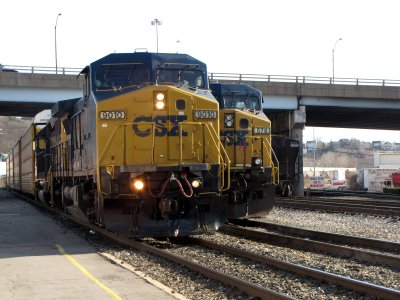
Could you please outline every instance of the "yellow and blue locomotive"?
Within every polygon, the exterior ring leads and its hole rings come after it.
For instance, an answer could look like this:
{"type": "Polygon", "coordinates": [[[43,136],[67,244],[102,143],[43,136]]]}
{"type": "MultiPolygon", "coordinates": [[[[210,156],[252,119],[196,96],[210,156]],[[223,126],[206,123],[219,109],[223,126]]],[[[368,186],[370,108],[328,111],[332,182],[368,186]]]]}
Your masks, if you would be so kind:
{"type": "Polygon", "coordinates": [[[80,218],[100,225],[114,231],[134,236],[176,236],[216,231],[227,219],[227,196],[222,193],[229,188],[229,180],[226,176],[229,162],[219,137],[219,103],[210,95],[206,65],[188,55],[136,52],[123,54],[111,54],[92,63],[80,72],[85,78],[83,98],[60,101],[53,106],[51,113],[52,117],[46,126],[35,136],[37,172],[35,186],[36,195],[42,202],[64,210],[80,218]]]}
{"type": "Polygon", "coordinates": [[[63,210],[82,220],[94,223],[119,233],[134,237],[147,236],[183,236],[215,231],[228,219],[260,214],[270,210],[273,206],[275,186],[279,177],[271,146],[271,123],[262,111],[260,92],[246,85],[230,84],[213,84],[210,91],[206,65],[200,61],[186,54],[169,54],[137,52],[111,54],[92,63],[80,72],[84,79],[83,97],[60,101],[54,105],[46,118],[34,123],[16,145],[8,159],[7,175],[8,187],[31,194],[47,205],[63,210]]]}
{"type": "Polygon", "coordinates": [[[220,137],[228,155],[230,163],[230,189],[225,193],[229,195],[228,218],[235,218],[249,216],[262,215],[269,211],[273,208],[275,191],[276,186],[279,182],[279,163],[272,149],[271,142],[271,122],[263,112],[262,105],[262,92],[246,84],[224,83],[211,83],[210,87],[214,96],[218,100],[220,109],[220,137]]]}

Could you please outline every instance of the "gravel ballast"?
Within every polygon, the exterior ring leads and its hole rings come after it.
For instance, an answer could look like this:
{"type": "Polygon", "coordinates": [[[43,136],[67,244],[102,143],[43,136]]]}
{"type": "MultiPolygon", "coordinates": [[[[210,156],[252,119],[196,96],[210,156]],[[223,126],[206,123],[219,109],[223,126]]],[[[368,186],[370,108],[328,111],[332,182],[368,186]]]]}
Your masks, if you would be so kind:
{"type": "Polygon", "coordinates": [[[400,242],[400,217],[389,217],[341,213],[331,213],[316,211],[303,210],[275,207],[271,213],[265,217],[257,220],[261,221],[312,230],[331,232],[331,233],[346,234],[355,236],[400,242]]]}
{"type": "MultiPolygon", "coordinates": [[[[216,268],[227,273],[250,279],[254,282],[279,292],[284,292],[298,299],[375,299],[375,297],[364,296],[318,281],[304,278],[271,268],[257,263],[198,247],[180,245],[171,247],[166,241],[165,247],[179,255],[216,268]]],[[[118,246],[97,235],[89,234],[87,230],[72,225],[75,231],[85,238],[101,252],[110,254],[133,266],[136,270],[140,271],[168,286],[187,297],[191,299],[250,299],[252,298],[236,290],[204,277],[196,273],[152,255],[118,246]]],[[[389,287],[399,289],[400,275],[398,270],[383,266],[362,263],[348,259],[332,257],[316,253],[259,243],[218,233],[212,236],[202,236],[216,242],[237,247],[260,254],[311,267],[389,287]]],[[[267,217],[257,220],[268,222],[316,230],[398,241],[399,221],[395,219],[345,214],[337,214],[276,208],[267,217]]],[[[60,223],[70,223],[64,221],[60,223]]]]}

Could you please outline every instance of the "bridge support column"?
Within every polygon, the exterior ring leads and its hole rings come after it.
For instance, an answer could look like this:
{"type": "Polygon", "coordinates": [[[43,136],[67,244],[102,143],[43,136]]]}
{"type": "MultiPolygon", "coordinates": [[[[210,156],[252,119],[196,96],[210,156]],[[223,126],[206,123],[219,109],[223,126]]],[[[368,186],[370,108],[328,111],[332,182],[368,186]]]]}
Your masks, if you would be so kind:
{"type": "Polygon", "coordinates": [[[282,135],[299,141],[299,152],[297,160],[295,164],[294,189],[293,194],[296,196],[304,196],[304,186],[303,163],[303,131],[306,121],[306,113],[305,106],[299,106],[298,110],[291,110],[280,112],[270,112],[266,111],[266,114],[270,119],[272,123],[272,134],[282,135]]]}

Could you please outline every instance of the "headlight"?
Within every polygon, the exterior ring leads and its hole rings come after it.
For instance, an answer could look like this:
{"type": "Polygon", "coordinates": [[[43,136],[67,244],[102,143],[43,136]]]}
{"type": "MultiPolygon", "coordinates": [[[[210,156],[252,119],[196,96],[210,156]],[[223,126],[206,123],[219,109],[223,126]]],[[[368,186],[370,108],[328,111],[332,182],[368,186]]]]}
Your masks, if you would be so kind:
{"type": "Polygon", "coordinates": [[[234,115],[232,114],[225,114],[224,117],[224,123],[225,127],[230,128],[234,127],[234,115]]]}
{"type": "Polygon", "coordinates": [[[144,184],[142,180],[136,180],[133,182],[133,186],[135,190],[142,190],[144,188],[144,184]]]}
{"type": "Polygon", "coordinates": [[[196,188],[200,187],[201,183],[199,179],[196,179],[192,180],[191,184],[193,188],[196,188]]]}
{"type": "Polygon", "coordinates": [[[159,93],[156,95],[156,99],[159,101],[163,101],[165,98],[165,97],[164,93],[159,93]]]}
{"type": "Polygon", "coordinates": [[[251,165],[256,166],[261,166],[262,164],[262,158],[260,157],[254,157],[252,158],[253,164],[251,165]]]}
{"type": "Polygon", "coordinates": [[[165,93],[161,92],[155,92],[153,98],[154,96],[154,109],[157,110],[165,110],[166,106],[166,97],[165,93]]]}
{"type": "Polygon", "coordinates": [[[155,105],[158,110],[162,110],[165,106],[165,103],[161,101],[157,101],[155,105]]]}

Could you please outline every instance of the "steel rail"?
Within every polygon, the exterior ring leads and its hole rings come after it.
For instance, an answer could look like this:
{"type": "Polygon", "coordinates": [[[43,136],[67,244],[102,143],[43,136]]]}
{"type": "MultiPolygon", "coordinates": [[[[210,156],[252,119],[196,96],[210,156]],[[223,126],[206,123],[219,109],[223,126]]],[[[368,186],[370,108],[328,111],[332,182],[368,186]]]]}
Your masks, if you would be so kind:
{"type": "Polygon", "coordinates": [[[391,266],[400,267],[400,256],[377,253],[369,251],[351,248],[346,246],[341,246],[330,243],[311,240],[274,233],[263,232],[230,225],[226,225],[221,228],[220,231],[230,234],[243,236],[248,239],[261,241],[276,245],[283,245],[291,248],[312,250],[332,255],[336,255],[348,258],[354,258],[361,261],[365,261],[373,263],[384,264],[391,266]]]}
{"type": "Polygon", "coordinates": [[[377,192],[359,191],[343,190],[327,190],[315,189],[311,189],[309,193],[313,196],[327,196],[331,197],[340,196],[346,196],[363,197],[367,198],[384,199],[396,200],[400,201],[400,194],[387,193],[377,192]]]}
{"type": "Polygon", "coordinates": [[[325,197],[277,197],[276,200],[279,201],[302,201],[322,203],[338,203],[350,205],[368,205],[378,207],[387,207],[389,206],[393,208],[400,208],[400,201],[396,200],[391,200],[389,199],[385,200],[366,198],[342,197],[344,196],[336,197],[332,197],[329,196],[325,197]]]}
{"type": "Polygon", "coordinates": [[[395,206],[400,206],[400,199],[389,198],[381,199],[377,197],[366,197],[362,195],[358,196],[354,195],[332,195],[326,194],[328,195],[322,195],[318,196],[314,195],[313,196],[295,197],[288,197],[278,196],[277,199],[278,200],[294,201],[292,200],[301,201],[307,200],[310,201],[331,201],[344,202],[351,203],[351,202],[363,204],[363,203],[368,204],[386,205],[389,204],[395,206]]]}
{"type": "MultiPolygon", "coordinates": [[[[389,207],[392,209],[400,208],[400,201],[386,200],[362,199],[354,199],[332,198],[326,198],[324,199],[316,199],[306,200],[309,201],[329,203],[339,203],[345,205],[351,205],[356,206],[354,205],[365,206],[370,206],[378,208],[382,207],[383,208],[389,207]]],[[[280,201],[285,201],[282,199],[277,199],[280,201]]],[[[305,200],[301,200],[299,201],[303,201],[305,200]]]]}
{"type": "Polygon", "coordinates": [[[119,235],[95,225],[75,218],[68,214],[51,207],[46,206],[39,202],[34,201],[30,198],[18,193],[13,193],[18,197],[22,198],[27,201],[53,213],[60,215],[90,230],[92,230],[102,236],[119,243],[122,245],[133,248],[137,250],[149,253],[168,260],[174,263],[182,265],[191,270],[199,273],[204,276],[235,288],[253,297],[260,297],[261,299],[284,300],[295,300],[292,297],[244,280],[234,276],[215,270],[209,268],[176,255],[165,250],[159,249],[141,242],[135,241],[119,235]]]}
{"type": "Polygon", "coordinates": [[[283,201],[275,200],[275,205],[278,206],[295,208],[302,209],[306,208],[307,209],[318,209],[337,212],[346,212],[363,213],[376,215],[395,216],[400,216],[400,210],[394,209],[395,210],[385,209],[381,209],[373,208],[358,206],[357,207],[345,206],[340,207],[340,206],[326,204],[318,203],[314,203],[303,201],[283,201]]]}
{"type": "Polygon", "coordinates": [[[279,199],[279,198],[275,200],[278,203],[304,203],[313,204],[320,205],[318,204],[325,205],[339,205],[349,207],[355,207],[366,208],[395,211],[400,210],[400,203],[384,202],[378,202],[371,200],[370,201],[366,200],[362,200],[352,199],[348,200],[344,199],[334,199],[330,198],[322,199],[279,199]]]}
{"type": "Polygon", "coordinates": [[[198,238],[188,238],[189,242],[221,251],[237,256],[242,257],[262,263],[283,270],[304,276],[308,276],[319,281],[324,281],[338,285],[348,289],[355,290],[361,293],[365,293],[386,299],[400,299],[400,291],[366,282],[326,272],[308,267],[263,256],[229,246],[218,244],[198,238]]]}
{"type": "Polygon", "coordinates": [[[400,252],[400,243],[384,240],[373,239],[340,234],[317,231],[276,224],[251,220],[239,219],[234,220],[230,220],[232,224],[243,226],[264,228],[270,230],[303,237],[321,241],[330,241],[338,243],[360,246],[364,247],[377,249],[383,251],[400,252]]]}

